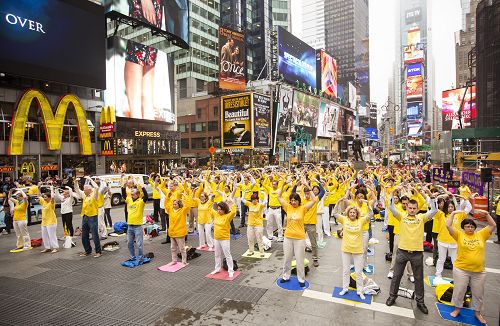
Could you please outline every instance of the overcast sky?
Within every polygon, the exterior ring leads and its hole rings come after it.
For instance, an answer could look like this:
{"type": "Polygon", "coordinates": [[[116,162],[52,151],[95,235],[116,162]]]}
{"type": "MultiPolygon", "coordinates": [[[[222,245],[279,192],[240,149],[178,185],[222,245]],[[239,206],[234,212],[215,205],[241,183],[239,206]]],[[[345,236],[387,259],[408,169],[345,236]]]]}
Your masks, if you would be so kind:
{"type": "MultiPolygon", "coordinates": [[[[369,0],[370,22],[370,89],[372,102],[376,102],[379,107],[387,101],[388,87],[388,82],[391,77],[395,53],[394,46],[396,19],[395,3],[400,0],[369,0]]],[[[435,93],[437,105],[441,107],[441,91],[451,88],[455,83],[455,53],[454,32],[461,28],[461,13],[460,0],[428,0],[428,6],[432,6],[431,10],[432,16],[428,18],[428,24],[432,26],[433,44],[435,63],[435,93]]],[[[302,37],[301,6],[302,0],[292,0],[292,31],[297,37],[302,37]]]]}

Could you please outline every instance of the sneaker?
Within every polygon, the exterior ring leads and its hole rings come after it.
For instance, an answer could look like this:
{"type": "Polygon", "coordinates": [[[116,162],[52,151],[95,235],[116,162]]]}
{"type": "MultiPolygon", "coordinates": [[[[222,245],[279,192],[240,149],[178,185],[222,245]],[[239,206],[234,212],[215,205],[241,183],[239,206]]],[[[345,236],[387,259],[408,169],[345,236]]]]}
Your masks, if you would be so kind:
{"type": "Polygon", "coordinates": [[[319,266],[319,262],[318,259],[314,259],[313,261],[313,265],[314,267],[318,267],[319,266]]]}
{"type": "Polygon", "coordinates": [[[387,278],[392,279],[394,275],[395,274],[391,271],[390,271],[387,276],[387,278]]]}
{"type": "Polygon", "coordinates": [[[45,249],[40,252],[42,253],[46,253],[51,252],[51,249],[45,249]]]}
{"type": "Polygon", "coordinates": [[[299,282],[299,286],[301,287],[305,287],[305,282],[299,282]]]}
{"type": "Polygon", "coordinates": [[[378,244],[379,242],[379,240],[374,238],[370,238],[372,239],[369,239],[369,244],[378,244]]]}
{"type": "Polygon", "coordinates": [[[56,249],[53,249],[52,248],[51,253],[56,253],[60,250],[56,249]]]}
{"type": "Polygon", "coordinates": [[[220,272],[220,270],[215,270],[211,272],[210,275],[214,275],[220,272]]]}
{"type": "Polygon", "coordinates": [[[278,237],[277,242],[284,242],[284,238],[279,238],[278,237]]]}
{"type": "Polygon", "coordinates": [[[340,296],[344,296],[346,293],[347,295],[348,289],[344,289],[346,288],[342,289],[339,293],[340,296]]]}
{"type": "Polygon", "coordinates": [[[327,232],[329,233],[325,233],[325,236],[330,237],[332,236],[331,233],[327,232]]]}
{"type": "Polygon", "coordinates": [[[365,297],[363,293],[359,292],[357,294],[360,298],[361,300],[365,300],[365,297]]]}
{"type": "Polygon", "coordinates": [[[5,230],[7,229],[3,229],[1,233],[3,235],[5,235],[9,233],[5,230]]]}
{"type": "Polygon", "coordinates": [[[409,279],[412,284],[413,282],[414,284],[415,280],[414,276],[409,276],[409,279]]]}
{"type": "Polygon", "coordinates": [[[312,252],[312,249],[308,247],[306,247],[305,250],[307,252],[312,252]]]}
{"type": "Polygon", "coordinates": [[[285,283],[289,281],[290,281],[290,279],[286,279],[282,278],[280,279],[280,283],[285,283]]]}

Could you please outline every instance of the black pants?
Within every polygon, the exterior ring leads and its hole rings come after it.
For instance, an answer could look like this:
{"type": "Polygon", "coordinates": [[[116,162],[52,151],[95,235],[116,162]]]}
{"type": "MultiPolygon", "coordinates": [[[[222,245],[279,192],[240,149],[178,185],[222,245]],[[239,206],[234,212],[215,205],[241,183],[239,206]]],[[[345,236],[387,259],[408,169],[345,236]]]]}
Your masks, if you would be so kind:
{"type": "Polygon", "coordinates": [[[438,259],[438,243],[437,239],[438,233],[432,233],[433,243],[433,262],[435,267],[436,265],[436,263],[438,259]]]}
{"type": "MultiPolygon", "coordinates": [[[[4,222],[6,226],[5,229],[8,233],[9,234],[11,233],[11,229],[13,229],[13,219],[11,214],[10,213],[10,207],[4,207],[4,211],[5,215],[4,222]]],[[[6,198],[5,200],[7,200],[6,198]]]]}
{"type": "Polygon", "coordinates": [[[394,246],[394,240],[395,236],[394,231],[394,225],[388,225],[387,227],[389,235],[389,251],[392,255],[393,254],[394,246]]]}
{"type": "Polygon", "coordinates": [[[160,209],[160,215],[161,227],[162,231],[166,231],[167,229],[167,222],[166,224],[167,215],[164,209],[160,209]]]}
{"type": "Polygon", "coordinates": [[[154,207],[153,218],[154,222],[159,222],[160,210],[160,199],[153,199],[153,209],[154,207]]]}
{"type": "Polygon", "coordinates": [[[334,207],[335,209],[335,204],[329,204],[329,214],[330,218],[333,217],[336,225],[337,224],[338,224],[335,216],[331,215],[333,214],[334,207]]]}
{"type": "Polygon", "coordinates": [[[241,206],[240,226],[246,225],[245,224],[246,215],[248,211],[248,206],[244,205],[242,201],[241,206]]]}
{"type": "Polygon", "coordinates": [[[65,228],[69,233],[71,237],[72,235],[73,237],[74,231],[72,222],[73,214],[71,211],[70,213],[66,213],[62,214],[62,217],[63,229],[65,228]]]}
{"type": "Polygon", "coordinates": [[[360,158],[362,162],[363,161],[364,161],[362,154],[361,149],[355,149],[354,152],[355,159],[357,162],[360,158]]]}
{"type": "MultiPolygon", "coordinates": [[[[496,215],[496,221],[497,227],[499,226],[500,226],[500,215],[496,215]]],[[[499,232],[498,228],[497,229],[497,240],[500,241],[500,230],[499,232]]]]}
{"type": "Polygon", "coordinates": [[[235,221],[231,220],[230,225],[230,233],[233,234],[233,235],[238,233],[237,228],[236,230],[234,222],[235,221]]]}
{"type": "Polygon", "coordinates": [[[426,233],[425,241],[432,243],[433,241],[432,232],[433,224],[433,220],[430,220],[424,224],[424,230],[426,233]]]}
{"type": "Polygon", "coordinates": [[[125,218],[125,222],[128,222],[128,215],[127,206],[125,203],[124,210],[125,218]]]}
{"type": "Polygon", "coordinates": [[[165,214],[166,216],[166,241],[170,242],[168,241],[170,241],[170,237],[168,233],[169,222],[169,218],[168,214],[165,214]]]}
{"type": "Polygon", "coordinates": [[[395,258],[396,260],[394,268],[394,276],[391,282],[390,289],[390,297],[396,298],[398,296],[398,292],[401,280],[407,263],[410,262],[415,280],[415,298],[418,303],[424,303],[424,288],[423,265],[423,251],[417,251],[411,252],[401,249],[397,249],[395,258]]]}
{"type": "Polygon", "coordinates": [[[112,208],[105,208],[105,215],[104,217],[106,226],[111,228],[113,226],[112,219],[110,213],[110,209],[112,208]]]}

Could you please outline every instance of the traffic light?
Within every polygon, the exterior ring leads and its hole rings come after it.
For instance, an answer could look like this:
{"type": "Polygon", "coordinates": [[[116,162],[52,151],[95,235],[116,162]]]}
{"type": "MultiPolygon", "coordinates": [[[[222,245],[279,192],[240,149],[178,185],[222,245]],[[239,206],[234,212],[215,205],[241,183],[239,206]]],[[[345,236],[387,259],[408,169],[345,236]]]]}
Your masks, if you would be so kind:
{"type": "Polygon", "coordinates": [[[440,140],[441,140],[441,136],[442,136],[440,132],[438,132],[437,135],[437,139],[440,140]]]}

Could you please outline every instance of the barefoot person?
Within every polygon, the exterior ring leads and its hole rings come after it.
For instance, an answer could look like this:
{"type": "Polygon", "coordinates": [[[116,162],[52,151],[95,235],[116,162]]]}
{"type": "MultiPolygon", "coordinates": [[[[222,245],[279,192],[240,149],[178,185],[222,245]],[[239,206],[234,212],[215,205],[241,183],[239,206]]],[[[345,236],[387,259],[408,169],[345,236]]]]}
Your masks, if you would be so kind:
{"type": "Polygon", "coordinates": [[[453,211],[446,222],[446,226],[450,234],[457,242],[457,255],[453,270],[454,287],[453,291],[452,302],[455,307],[454,311],[449,314],[453,317],[457,317],[463,306],[464,296],[469,285],[471,289],[472,297],[470,306],[475,312],[475,316],[481,323],[486,324],[486,321],[481,314],[484,296],[484,287],[486,278],[485,265],[485,253],[486,241],[493,233],[496,228],[496,223],[487,211],[479,210],[475,210],[475,212],[483,213],[487,220],[488,226],[476,232],[477,226],[473,219],[466,218],[461,223],[462,230],[457,230],[454,226],[454,215],[466,212],[462,211],[453,211]]]}

